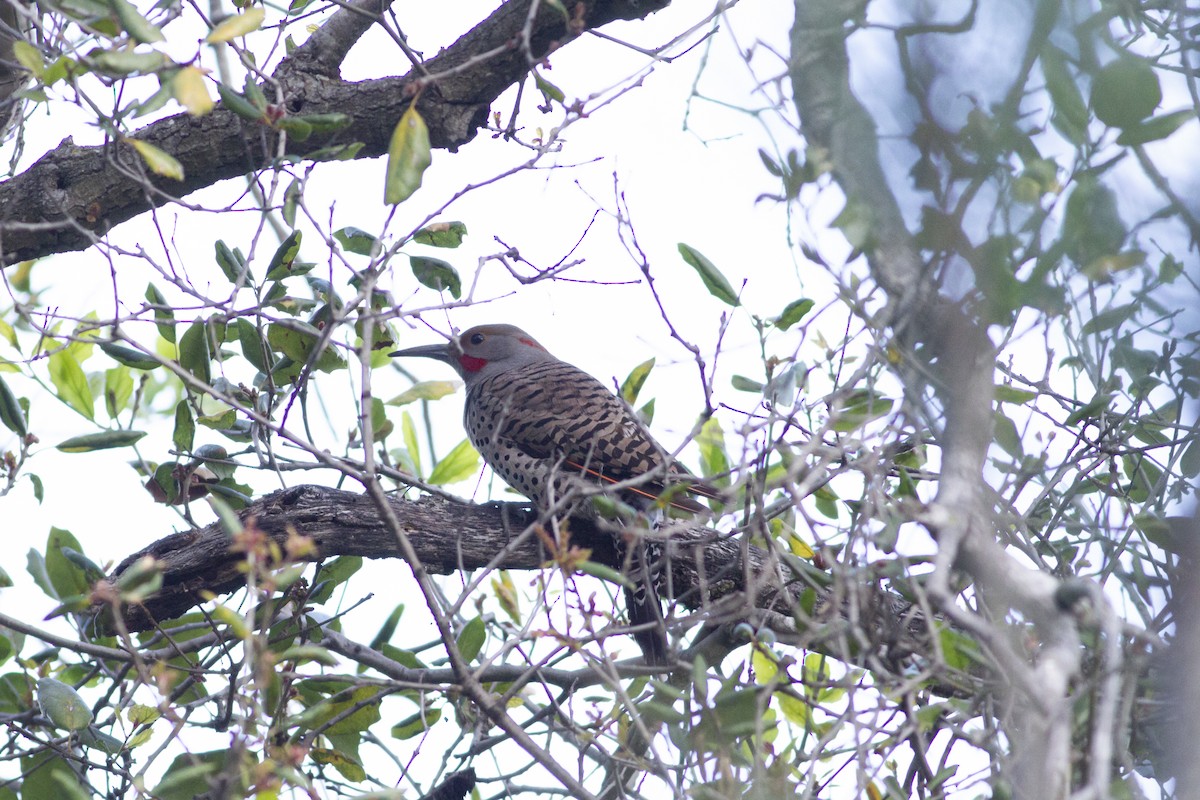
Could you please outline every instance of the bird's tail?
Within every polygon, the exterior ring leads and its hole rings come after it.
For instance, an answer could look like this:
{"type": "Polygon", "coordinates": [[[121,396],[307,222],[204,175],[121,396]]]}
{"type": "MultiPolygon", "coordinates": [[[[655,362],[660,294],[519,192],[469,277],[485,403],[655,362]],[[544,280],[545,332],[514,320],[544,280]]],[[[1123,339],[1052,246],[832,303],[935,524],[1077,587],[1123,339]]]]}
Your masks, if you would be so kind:
{"type": "Polygon", "coordinates": [[[659,593],[657,587],[656,571],[659,567],[658,546],[646,542],[641,536],[627,545],[630,549],[628,554],[629,574],[635,585],[625,589],[627,611],[634,638],[642,651],[644,659],[648,664],[659,666],[669,664],[669,649],[659,593]]]}

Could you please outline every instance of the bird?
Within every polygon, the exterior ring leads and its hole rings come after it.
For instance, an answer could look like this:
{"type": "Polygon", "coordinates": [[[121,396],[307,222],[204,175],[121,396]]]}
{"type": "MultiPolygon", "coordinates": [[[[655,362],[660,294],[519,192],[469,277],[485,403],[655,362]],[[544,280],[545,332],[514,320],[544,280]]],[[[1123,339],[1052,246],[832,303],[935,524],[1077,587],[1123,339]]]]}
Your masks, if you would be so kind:
{"type": "MultiPolygon", "coordinates": [[[[391,357],[426,357],[450,365],[465,382],[464,426],[470,440],[492,470],[543,511],[561,510],[561,503],[577,488],[620,485],[615,491],[621,501],[645,513],[668,506],[693,514],[708,511],[693,495],[718,499],[719,492],[691,475],[653,438],[632,409],[591,374],[557,358],[524,330],[506,323],[475,326],[444,343],[420,346],[392,352],[391,357]]],[[[637,587],[626,591],[628,611],[636,639],[648,664],[667,664],[667,647],[657,591],[645,565],[650,556],[631,559],[637,587]]],[[[574,514],[590,514],[591,503],[584,501],[574,505],[574,514]]]]}

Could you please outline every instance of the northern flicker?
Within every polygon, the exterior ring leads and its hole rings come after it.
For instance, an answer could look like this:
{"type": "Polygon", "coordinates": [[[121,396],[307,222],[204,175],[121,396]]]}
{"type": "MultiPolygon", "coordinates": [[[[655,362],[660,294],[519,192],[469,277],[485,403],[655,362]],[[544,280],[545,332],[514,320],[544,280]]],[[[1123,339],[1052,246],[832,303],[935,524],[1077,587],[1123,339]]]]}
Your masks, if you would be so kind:
{"type": "MultiPolygon", "coordinates": [[[[618,492],[622,501],[642,510],[653,508],[665,491],[671,506],[695,513],[705,508],[685,492],[714,497],[716,491],[690,477],[651,436],[628,406],[591,375],[554,357],[533,338],[515,326],[502,324],[473,327],[447,343],[406,349],[390,354],[399,357],[427,357],[447,363],[457,371],[466,384],[464,423],[469,439],[495,472],[544,511],[556,505],[582,482],[603,485],[634,482],[618,492]]],[[[634,634],[648,662],[665,663],[666,647],[657,593],[648,574],[634,577],[641,583],[637,591],[626,590],[631,624],[648,628],[634,634]]]]}

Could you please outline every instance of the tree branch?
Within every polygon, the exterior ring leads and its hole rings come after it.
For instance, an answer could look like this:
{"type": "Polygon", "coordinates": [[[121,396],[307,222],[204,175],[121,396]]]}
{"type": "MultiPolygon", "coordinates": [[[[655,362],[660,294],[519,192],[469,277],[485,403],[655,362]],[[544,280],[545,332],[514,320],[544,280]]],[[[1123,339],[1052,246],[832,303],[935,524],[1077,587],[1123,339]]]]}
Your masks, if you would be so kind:
{"type": "MultiPolygon", "coordinates": [[[[290,58],[281,62],[271,79],[283,92],[288,115],[346,113],[354,117],[350,126],[338,132],[285,142],[287,155],[301,160],[330,145],[361,142],[358,158],[377,157],[387,151],[393,127],[420,88],[420,109],[427,123],[432,147],[453,150],[470,140],[486,121],[490,105],[506,88],[521,79],[535,62],[576,38],[584,28],[601,26],[617,19],[639,19],[667,5],[667,0],[591,0],[581,3],[583,28],[573,25],[548,3],[540,3],[539,12],[529,20],[531,0],[510,0],[442,52],[404,76],[349,83],[338,78],[337,69],[350,45],[370,26],[369,8],[382,6],[381,0],[361,0],[352,8],[342,8],[290,58]]],[[[121,141],[88,147],[77,146],[68,138],[18,176],[0,184],[0,255],[3,265],[88,247],[115,225],[216,182],[270,166],[278,152],[279,132],[262,124],[249,123],[221,106],[201,118],[181,114],[150,124],[133,135],[175,156],[184,168],[185,180],[176,181],[149,174],[130,146],[121,141]]]]}
{"type": "MultiPolygon", "coordinates": [[[[755,627],[770,627],[779,637],[858,663],[869,657],[875,669],[888,662],[900,669],[915,655],[929,652],[930,622],[916,606],[868,584],[845,592],[833,585],[829,576],[803,564],[791,564],[792,578],[780,579],[769,553],[712,529],[689,525],[671,529],[668,539],[670,587],[679,606],[696,610],[703,620],[725,624],[745,620],[755,627]],[[867,628],[866,642],[852,642],[846,634],[848,618],[867,628]]],[[[465,504],[425,496],[416,502],[390,497],[391,507],[425,569],[439,573],[486,568],[540,570],[548,560],[537,536],[525,534],[537,516],[524,507],[465,504]]],[[[347,554],[372,558],[399,557],[401,549],[368,496],[331,488],[307,485],[273,492],[240,512],[241,519],[282,544],[293,531],[312,539],[314,561],[347,554]]],[[[157,559],[163,574],[163,589],[140,605],[124,609],[124,621],[131,631],[147,630],[156,622],[171,619],[204,602],[204,594],[233,592],[245,585],[244,556],[231,550],[229,538],[218,522],[204,528],[171,534],[123,560],[109,579],[113,581],[146,555],[157,559]]],[[[622,563],[612,533],[583,520],[571,520],[571,544],[592,549],[591,560],[619,569],[622,563]]]]}
{"type": "Polygon", "coordinates": [[[927,376],[942,405],[929,416],[946,420],[939,437],[942,464],[937,496],[926,513],[918,515],[938,541],[936,568],[929,581],[929,596],[948,617],[974,633],[992,655],[1008,685],[1018,713],[1005,723],[1013,754],[1006,768],[1016,797],[1061,797],[1069,787],[1071,715],[1069,687],[1080,671],[1080,638],[1072,615],[1055,601],[1059,581],[1012,558],[994,538],[994,516],[983,475],[993,429],[995,353],[985,327],[960,304],[938,295],[922,262],[920,250],[905,224],[899,204],[880,165],[878,136],[871,116],[851,91],[846,43],[852,23],[865,13],[865,0],[795,0],[791,74],[795,100],[809,145],[828,150],[833,172],[851,207],[870,221],[869,242],[863,247],[873,279],[888,293],[893,327],[910,342],[924,344],[931,363],[918,363],[914,357],[903,377],[910,397],[925,397],[927,376]],[[1034,663],[1010,641],[1002,625],[959,607],[950,576],[957,569],[975,580],[985,605],[1001,620],[1012,607],[1036,625],[1041,647],[1034,663]]]}

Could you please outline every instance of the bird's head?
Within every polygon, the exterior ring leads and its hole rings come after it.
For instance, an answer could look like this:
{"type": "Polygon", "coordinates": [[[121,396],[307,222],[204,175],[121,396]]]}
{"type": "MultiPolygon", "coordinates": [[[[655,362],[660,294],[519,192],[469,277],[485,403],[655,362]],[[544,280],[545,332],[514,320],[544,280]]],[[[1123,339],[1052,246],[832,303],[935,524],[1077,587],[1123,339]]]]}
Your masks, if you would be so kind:
{"type": "Polygon", "coordinates": [[[392,357],[425,357],[441,361],[453,367],[468,385],[489,375],[521,367],[527,364],[554,358],[537,341],[516,326],[504,324],[475,326],[442,344],[420,346],[392,352],[392,357]]]}

